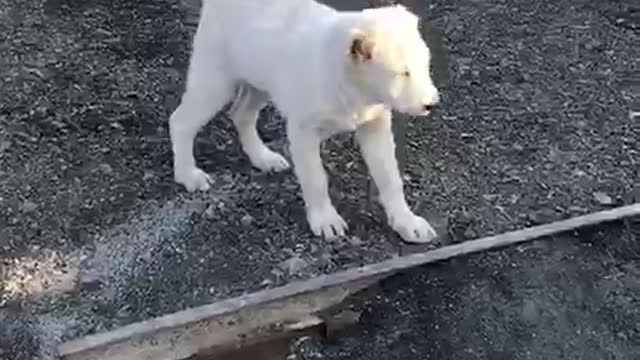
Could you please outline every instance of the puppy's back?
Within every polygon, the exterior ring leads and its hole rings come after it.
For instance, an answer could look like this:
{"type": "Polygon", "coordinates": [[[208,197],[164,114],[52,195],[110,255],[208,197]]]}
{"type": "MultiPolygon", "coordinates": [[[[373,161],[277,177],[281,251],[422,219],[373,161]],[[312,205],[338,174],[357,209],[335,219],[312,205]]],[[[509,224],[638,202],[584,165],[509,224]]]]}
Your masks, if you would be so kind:
{"type": "Polygon", "coordinates": [[[233,77],[241,79],[264,91],[271,92],[275,83],[283,73],[296,72],[296,67],[303,67],[293,62],[307,63],[309,56],[297,56],[297,48],[303,47],[308,55],[312,46],[309,39],[320,30],[322,22],[332,18],[336,10],[312,0],[204,0],[199,31],[205,39],[208,46],[216,48],[215,54],[222,57],[226,72],[233,77]]]}
{"type": "Polygon", "coordinates": [[[205,18],[217,21],[211,22],[210,26],[216,26],[221,30],[227,28],[235,29],[240,28],[244,28],[265,29],[277,27],[293,27],[302,20],[310,20],[308,14],[312,12],[322,11],[324,9],[331,10],[330,8],[313,0],[203,0],[203,6],[201,18],[205,18]]]}

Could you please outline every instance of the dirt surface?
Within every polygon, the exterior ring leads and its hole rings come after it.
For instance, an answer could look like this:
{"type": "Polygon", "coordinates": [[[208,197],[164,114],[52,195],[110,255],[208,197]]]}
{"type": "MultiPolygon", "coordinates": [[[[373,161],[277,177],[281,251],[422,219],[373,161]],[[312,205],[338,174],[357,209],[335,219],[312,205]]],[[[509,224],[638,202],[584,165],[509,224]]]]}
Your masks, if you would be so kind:
{"type": "MultiPolygon", "coordinates": [[[[382,215],[368,206],[365,168],[349,136],[337,137],[323,147],[335,203],[351,226],[350,237],[331,243],[311,236],[306,225],[299,190],[291,172],[269,176],[252,169],[241,152],[230,123],[221,117],[210,123],[197,139],[197,159],[216,181],[213,192],[190,195],[173,183],[166,121],[181,94],[193,27],[189,9],[181,0],[141,1],[0,0],[0,324],[0,359],[53,359],[58,342],[246,292],[390,257],[396,253],[394,234],[384,225],[382,215]]],[[[411,6],[445,33],[450,77],[441,106],[428,120],[415,119],[409,124],[407,194],[411,203],[449,219],[451,236],[456,242],[639,200],[640,121],[629,114],[640,109],[638,95],[638,9],[632,0],[616,1],[437,0],[429,2],[412,1],[411,6]]],[[[282,118],[271,108],[264,113],[261,132],[271,146],[286,153],[282,118]]],[[[359,7],[357,2],[341,2],[343,7],[359,7]]]]}
{"type": "Polygon", "coordinates": [[[366,299],[360,326],[362,334],[328,342],[301,339],[297,346],[296,360],[429,360],[550,360],[632,360],[640,357],[640,217],[634,220],[545,239],[510,249],[469,256],[421,268],[384,281],[380,295],[366,299]]]}

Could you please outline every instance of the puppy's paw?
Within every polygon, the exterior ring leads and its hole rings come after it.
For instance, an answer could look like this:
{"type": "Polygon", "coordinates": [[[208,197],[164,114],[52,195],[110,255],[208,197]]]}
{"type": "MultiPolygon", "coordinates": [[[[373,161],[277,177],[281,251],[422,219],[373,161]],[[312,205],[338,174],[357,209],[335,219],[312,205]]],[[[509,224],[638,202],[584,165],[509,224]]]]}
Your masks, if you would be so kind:
{"type": "Polygon", "coordinates": [[[332,239],[338,237],[344,236],[347,229],[347,224],[332,205],[329,205],[324,207],[315,209],[309,209],[307,212],[308,221],[312,231],[317,236],[322,236],[326,239],[332,239]]]}
{"type": "Polygon", "coordinates": [[[201,169],[194,167],[195,168],[179,171],[175,171],[174,176],[175,181],[180,184],[184,185],[189,192],[193,192],[197,190],[206,191],[210,189],[210,185],[212,181],[211,177],[201,169]]]}
{"type": "Polygon", "coordinates": [[[427,220],[414,214],[410,210],[402,213],[391,215],[389,218],[389,225],[401,236],[404,241],[411,243],[427,243],[433,241],[437,237],[437,233],[427,220]]]}
{"type": "Polygon", "coordinates": [[[289,163],[282,155],[270,150],[265,150],[258,155],[251,159],[252,165],[258,169],[265,172],[277,172],[285,170],[291,167],[289,163]]]}

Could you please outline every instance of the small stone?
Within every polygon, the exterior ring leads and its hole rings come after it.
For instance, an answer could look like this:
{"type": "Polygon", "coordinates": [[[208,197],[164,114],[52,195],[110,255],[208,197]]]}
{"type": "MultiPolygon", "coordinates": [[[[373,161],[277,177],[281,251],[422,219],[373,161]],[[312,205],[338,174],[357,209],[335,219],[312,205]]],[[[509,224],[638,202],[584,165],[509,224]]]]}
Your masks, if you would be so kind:
{"type": "Polygon", "coordinates": [[[499,197],[499,195],[495,194],[484,194],[483,197],[484,200],[492,202],[497,200],[499,197]]]}
{"type": "Polygon", "coordinates": [[[573,205],[575,206],[570,206],[568,209],[569,212],[574,213],[585,213],[589,210],[588,209],[578,206],[577,206],[573,205]]]}
{"type": "Polygon", "coordinates": [[[554,209],[542,209],[542,210],[529,214],[528,217],[529,220],[532,225],[539,225],[551,222],[556,218],[556,213],[554,209]]]}
{"type": "Polygon", "coordinates": [[[118,316],[123,317],[128,316],[130,313],[131,308],[130,305],[125,305],[121,307],[120,307],[117,312],[118,316]]]}
{"type": "Polygon", "coordinates": [[[148,171],[145,171],[143,175],[143,181],[148,181],[154,178],[155,176],[152,172],[148,171]]]}
{"type": "Polygon", "coordinates": [[[209,205],[205,211],[205,216],[210,219],[211,219],[215,218],[216,212],[216,206],[214,205],[209,205]]]}
{"type": "Polygon", "coordinates": [[[293,275],[300,272],[300,271],[309,266],[308,262],[298,256],[293,257],[284,261],[277,266],[283,270],[288,272],[289,275],[293,275]]]}
{"type": "Polygon", "coordinates": [[[271,272],[271,273],[275,278],[279,279],[284,275],[282,271],[281,270],[277,268],[273,268],[271,272]]]}
{"type": "Polygon", "coordinates": [[[241,224],[244,226],[248,226],[252,224],[255,219],[250,215],[246,214],[241,219],[241,224]]]}
{"type": "Polygon", "coordinates": [[[29,201],[26,201],[22,204],[21,209],[24,213],[30,213],[36,210],[37,208],[37,204],[33,202],[29,201]]]}
{"type": "Polygon", "coordinates": [[[613,204],[613,200],[610,196],[603,192],[594,192],[593,195],[595,199],[599,204],[604,205],[611,205],[613,204]]]}
{"type": "Polygon", "coordinates": [[[351,236],[353,237],[349,237],[348,242],[351,246],[356,247],[360,247],[364,243],[360,238],[356,236],[351,236]]]}
{"type": "Polygon", "coordinates": [[[465,230],[463,235],[465,239],[472,239],[476,237],[476,233],[471,227],[467,227],[465,230]]]}
{"type": "Polygon", "coordinates": [[[580,169],[577,169],[573,171],[572,175],[575,177],[582,177],[587,175],[588,174],[584,171],[580,169]]]}
{"type": "Polygon", "coordinates": [[[111,174],[113,171],[112,167],[108,164],[104,163],[98,166],[99,171],[105,174],[111,174]]]}

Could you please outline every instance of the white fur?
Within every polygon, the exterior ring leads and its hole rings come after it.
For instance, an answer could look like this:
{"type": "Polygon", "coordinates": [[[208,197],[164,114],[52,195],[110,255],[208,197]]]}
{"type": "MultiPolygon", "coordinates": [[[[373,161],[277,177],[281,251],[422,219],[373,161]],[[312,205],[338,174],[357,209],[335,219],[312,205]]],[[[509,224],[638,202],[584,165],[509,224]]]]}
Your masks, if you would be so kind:
{"type": "Polygon", "coordinates": [[[258,112],[271,99],[287,119],[287,130],[295,173],[301,186],[309,225],[314,234],[329,238],[344,235],[348,226],[330,201],[327,186],[327,179],[319,153],[320,142],[339,132],[354,131],[371,174],[380,191],[380,201],[384,208],[390,225],[408,242],[428,242],[437,235],[427,221],[415,215],[407,205],[394,153],[394,144],[391,128],[391,108],[415,115],[426,115],[429,106],[438,102],[438,92],[432,83],[429,73],[430,53],[418,31],[418,18],[401,6],[386,7],[355,12],[340,12],[311,0],[204,0],[199,27],[195,36],[186,89],[180,105],[171,116],[170,125],[175,179],[190,191],[210,189],[210,177],[196,166],[193,151],[194,138],[201,127],[229,101],[233,101],[229,114],[237,128],[242,148],[254,166],[265,171],[279,171],[290,167],[287,159],[266,147],[255,129],[258,112]],[[363,40],[369,47],[371,57],[358,57],[351,51],[355,39],[363,40]]]}

